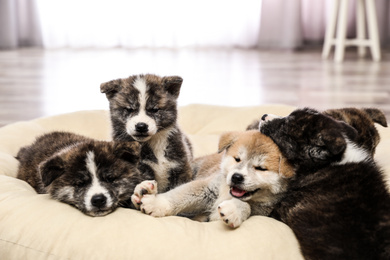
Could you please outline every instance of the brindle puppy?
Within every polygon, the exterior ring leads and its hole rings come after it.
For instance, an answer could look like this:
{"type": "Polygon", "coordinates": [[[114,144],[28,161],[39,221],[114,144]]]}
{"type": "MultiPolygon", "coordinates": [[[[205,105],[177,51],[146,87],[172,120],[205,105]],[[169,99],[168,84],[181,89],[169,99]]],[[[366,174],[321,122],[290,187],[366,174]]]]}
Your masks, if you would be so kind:
{"type": "Polygon", "coordinates": [[[363,116],[355,110],[331,110],[324,113],[320,113],[312,109],[305,108],[296,110],[286,117],[278,118],[268,121],[265,115],[259,131],[269,136],[278,146],[283,154],[296,169],[296,177],[290,182],[285,196],[274,209],[271,216],[286,223],[294,232],[300,244],[303,255],[307,259],[390,259],[390,196],[382,172],[371,157],[380,138],[373,126],[373,122],[378,122],[386,127],[386,121],[383,116],[379,119],[370,112],[363,116]],[[345,121],[337,121],[328,114],[345,121]]]}
{"type": "Polygon", "coordinates": [[[32,145],[23,148],[16,154],[20,164],[17,177],[27,182],[40,194],[48,193],[52,198],[71,205],[90,216],[102,216],[108,214],[129,201],[136,185],[142,181],[141,175],[137,168],[140,150],[138,142],[116,143],[93,140],[87,137],[65,132],[53,132],[39,137],[32,145]]]}
{"type": "MultiPolygon", "coordinates": [[[[343,121],[356,129],[358,133],[358,139],[356,140],[359,145],[369,150],[373,156],[376,147],[380,140],[380,137],[374,123],[377,123],[387,128],[386,118],[383,112],[378,109],[374,108],[364,108],[360,109],[356,108],[343,108],[339,109],[330,109],[322,112],[325,114],[337,120],[343,121]]],[[[256,120],[247,127],[247,130],[251,130],[258,129],[261,122],[265,122],[261,118],[260,120],[256,120]]],[[[270,115],[265,114],[263,118],[269,117],[270,115]]]]}
{"type": "Polygon", "coordinates": [[[358,137],[356,141],[358,145],[370,151],[372,156],[374,156],[375,149],[381,139],[374,123],[377,123],[387,128],[387,123],[386,118],[382,111],[378,109],[372,108],[365,108],[361,109],[353,108],[343,108],[341,109],[330,109],[323,112],[326,115],[328,115],[337,120],[343,121],[355,128],[358,132],[358,137]]]}
{"type": "MultiPolygon", "coordinates": [[[[180,129],[177,123],[177,101],[182,83],[182,78],[177,76],[161,77],[150,74],[145,75],[136,75],[126,78],[114,80],[101,84],[101,92],[105,93],[110,105],[110,114],[112,125],[112,135],[114,141],[125,142],[138,141],[141,145],[141,159],[139,168],[145,179],[150,180],[156,180],[158,184],[158,192],[165,192],[180,184],[187,182],[192,179],[192,172],[190,166],[190,162],[192,159],[192,150],[189,141],[180,129]]],[[[140,198],[136,198],[132,202],[139,208],[140,198]]]]}

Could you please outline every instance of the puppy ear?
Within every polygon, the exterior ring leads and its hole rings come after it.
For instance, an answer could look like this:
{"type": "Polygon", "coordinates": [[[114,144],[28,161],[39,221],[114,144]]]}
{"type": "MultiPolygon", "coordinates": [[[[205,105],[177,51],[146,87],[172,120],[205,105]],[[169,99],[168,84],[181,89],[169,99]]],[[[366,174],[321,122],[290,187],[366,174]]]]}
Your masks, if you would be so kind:
{"type": "Polygon", "coordinates": [[[131,163],[136,164],[139,162],[140,157],[141,147],[139,143],[134,141],[135,142],[118,142],[114,143],[114,155],[122,159],[131,163]]]}
{"type": "Polygon", "coordinates": [[[49,185],[56,179],[61,176],[64,172],[65,166],[65,164],[61,157],[57,156],[53,157],[48,160],[43,162],[38,166],[38,170],[41,177],[43,183],[45,187],[49,185]]]}
{"type": "Polygon", "coordinates": [[[239,132],[228,132],[223,134],[222,134],[219,140],[218,153],[220,153],[225,150],[229,148],[237,139],[238,135],[239,137],[239,132]]]}
{"type": "Polygon", "coordinates": [[[258,130],[259,132],[260,126],[260,120],[254,120],[251,124],[247,126],[246,130],[248,131],[249,130],[258,130]]]}
{"type": "Polygon", "coordinates": [[[178,98],[183,80],[181,77],[177,76],[169,76],[167,77],[163,77],[162,82],[163,80],[163,86],[166,91],[170,94],[176,98],[178,98]]]}
{"type": "Polygon", "coordinates": [[[108,99],[113,97],[120,89],[121,88],[120,83],[118,80],[114,80],[107,82],[103,83],[100,85],[100,89],[101,93],[105,93],[108,99]]]}
{"type": "Polygon", "coordinates": [[[294,168],[292,166],[287,160],[284,156],[281,155],[280,157],[279,166],[279,174],[280,174],[286,177],[286,178],[290,178],[294,176],[295,174],[294,168]]]}
{"type": "Polygon", "coordinates": [[[387,127],[387,122],[386,118],[384,114],[381,110],[374,108],[363,108],[362,110],[376,123],[377,123],[385,127],[387,127]]]}
{"type": "Polygon", "coordinates": [[[336,157],[340,157],[345,150],[347,145],[345,138],[339,129],[326,129],[321,132],[317,137],[313,146],[312,146],[309,151],[311,159],[316,159],[320,161],[324,161],[336,157]]]}

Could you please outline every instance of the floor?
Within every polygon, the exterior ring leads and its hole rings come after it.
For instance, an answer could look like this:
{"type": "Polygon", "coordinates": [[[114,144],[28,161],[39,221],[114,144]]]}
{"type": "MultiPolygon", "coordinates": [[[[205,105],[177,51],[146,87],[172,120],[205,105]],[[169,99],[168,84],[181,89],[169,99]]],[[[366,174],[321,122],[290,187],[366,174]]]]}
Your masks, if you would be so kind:
{"type": "Polygon", "coordinates": [[[113,79],[141,73],[154,73],[160,75],[180,75],[184,79],[179,100],[180,106],[196,103],[235,106],[246,106],[275,103],[302,107],[306,106],[322,109],[349,106],[382,108],[390,121],[390,50],[383,50],[383,60],[377,63],[371,61],[370,57],[359,59],[354,50],[349,50],[343,63],[338,64],[330,60],[321,60],[320,48],[311,48],[299,51],[267,51],[236,49],[182,49],[178,50],[166,49],[92,49],[74,50],[70,49],[52,50],[29,49],[7,50],[0,51],[0,126],[23,120],[81,110],[108,109],[108,103],[99,88],[100,84],[113,79]]]}

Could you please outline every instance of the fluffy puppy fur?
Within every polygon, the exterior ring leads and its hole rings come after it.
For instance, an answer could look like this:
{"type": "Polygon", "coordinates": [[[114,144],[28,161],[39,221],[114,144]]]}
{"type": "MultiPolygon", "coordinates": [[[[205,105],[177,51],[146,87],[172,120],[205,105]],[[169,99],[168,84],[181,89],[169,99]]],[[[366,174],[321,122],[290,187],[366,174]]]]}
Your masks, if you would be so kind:
{"type": "MultiPolygon", "coordinates": [[[[141,145],[141,159],[139,168],[145,179],[158,181],[158,192],[164,192],[178,185],[186,182],[192,179],[192,172],[190,166],[190,160],[192,160],[192,150],[189,141],[179,128],[177,121],[177,101],[182,83],[182,78],[177,76],[161,77],[155,75],[148,74],[144,75],[137,75],[122,79],[117,79],[101,84],[100,88],[102,93],[105,93],[110,105],[110,114],[112,126],[112,135],[114,141],[123,142],[138,141],[141,145]]],[[[134,204],[138,207],[139,200],[134,204]]]]}
{"type": "Polygon", "coordinates": [[[248,131],[244,132],[232,132],[222,135],[219,142],[219,148],[220,154],[215,154],[197,159],[193,164],[196,171],[196,180],[182,185],[165,193],[154,195],[155,183],[141,183],[135,190],[136,196],[142,196],[142,190],[150,194],[143,196],[141,210],[145,213],[157,217],[175,215],[183,213],[196,214],[195,220],[209,220],[213,221],[221,219],[228,225],[233,228],[237,227],[251,215],[268,215],[286,188],[287,180],[292,177],[294,173],[292,168],[282,156],[278,148],[271,139],[257,131],[248,131]]]}
{"type": "MultiPolygon", "coordinates": [[[[296,169],[296,175],[289,183],[285,197],[276,205],[270,216],[282,221],[288,225],[294,232],[300,244],[303,255],[307,259],[390,259],[390,196],[384,179],[383,174],[372,158],[379,139],[379,135],[374,126],[374,121],[386,126],[386,120],[382,115],[379,119],[371,113],[354,109],[330,110],[323,113],[307,108],[296,110],[288,116],[267,121],[267,115],[262,118],[266,121],[261,124],[260,131],[271,138],[279,147],[282,153],[296,169]],[[333,117],[344,121],[337,121],[333,117]]],[[[373,110],[376,116],[378,111],[373,110]]]]}
{"type": "Polygon", "coordinates": [[[75,134],[63,132],[53,132],[37,138],[35,142],[29,146],[22,148],[16,156],[20,163],[17,177],[27,182],[40,194],[49,194],[52,198],[73,206],[89,216],[103,216],[109,214],[119,206],[129,201],[136,185],[143,180],[137,168],[140,150],[138,142],[117,143],[97,141],[75,134]]]}

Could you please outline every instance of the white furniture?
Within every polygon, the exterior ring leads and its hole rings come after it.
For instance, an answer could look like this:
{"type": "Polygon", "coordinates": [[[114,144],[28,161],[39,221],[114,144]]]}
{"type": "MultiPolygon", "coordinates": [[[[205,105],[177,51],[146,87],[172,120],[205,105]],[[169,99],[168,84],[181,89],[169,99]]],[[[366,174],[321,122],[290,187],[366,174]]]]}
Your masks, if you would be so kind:
{"type": "Polygon", "coordinates": [[[332,45],[335,45],[335,54],[334,59],[337,63],[343,61],[345,49],[346,46],[358,46],[358,53],[362,58],[366,53],[366,47],[369,47],[374,61],[380,61],[381,58],[378,26],[375,5],[375,0],[356,0],[356,9],[357,39],[347,39],[347,28],[348,8],[349,0],[334,0],[330,18],[327,26],[322,56],[325,60],[329,56],[332,45]],[[366,22],[367,21],[368,36],[366,39],[366,22]]]}

